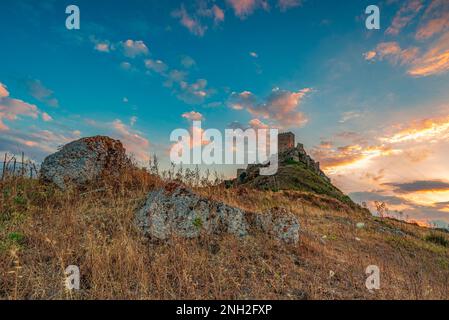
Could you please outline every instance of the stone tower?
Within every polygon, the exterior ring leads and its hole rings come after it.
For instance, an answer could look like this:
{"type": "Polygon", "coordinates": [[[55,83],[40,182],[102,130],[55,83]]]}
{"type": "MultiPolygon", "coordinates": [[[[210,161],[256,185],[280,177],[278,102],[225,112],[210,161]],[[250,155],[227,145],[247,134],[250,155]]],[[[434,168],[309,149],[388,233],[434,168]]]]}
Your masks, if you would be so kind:
{"type": "Polygon", "coordinates": [[[278,148],[279,152],[283,152],[287,150],[291,149],[295,147],[295,135],[291,132],[287,132],[285,133],[280,133],[278,136],[278,148]]]}

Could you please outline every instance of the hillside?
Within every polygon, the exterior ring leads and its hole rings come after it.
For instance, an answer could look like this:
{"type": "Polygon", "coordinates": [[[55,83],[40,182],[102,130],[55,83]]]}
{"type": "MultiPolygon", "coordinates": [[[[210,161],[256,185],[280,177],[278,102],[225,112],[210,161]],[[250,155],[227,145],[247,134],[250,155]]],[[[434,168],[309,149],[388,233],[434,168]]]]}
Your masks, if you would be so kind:
{"type": "MultiPolygon", "coordinates": [[[[81,192],[75,189],[61,190],[54,186],[26,178],[10,178],[0,182],[0,298],[7,299],[448,299],[449,268],[448,234],[393,220],[372,217],[369,213],[329,196],[294,190],[274,192],[270,190],[249,190],[243,187],[226,189],[222,186],[210,186],[194,189],[198,194],[249,211],[258,212],[274,206],[287,209],[299,219],[301,227],[299,243],[295,245],[284,244],[262,233],[241,239],[229,235],[217,236],[203,235],[196,239],[173,238],[167,241],[152,242],[142,235],[134,224],[136,210],[141,207],[148,192],[166,183],[141,171],[127,173],[111,183],[92,184],[81,192]],[[81,271],[81,290],[69,292],[64,287],[64,270],[69,265],[78,265],[81,271]],[[381,271],[381,289],[371,293],[365,286],[366,276],[365,271],[368,265],[378,265],[381,271]]],[[[287,165],[287,171],[297,164],[287,165]]]]}
{"type": "Polygon", "coordinates": [[[321,171],[319,164],[312,159],[306,152],[300,143],[295,147],[286,147],[281,150],[278,156],[279,165],[277,173],[272,176],[263,176],[259,175],[259,169],[264,165],[249,165],[246,170],[240,170],[236,179],[228,182],[227,186],[240,186],[263,190],[269,190],[273,191],[284,190],[293,190],[314,193],[314,194],[323,195],[339,200],[352,206],[356,206],[349,197],[332,184],[331,180],[321,171]]]}

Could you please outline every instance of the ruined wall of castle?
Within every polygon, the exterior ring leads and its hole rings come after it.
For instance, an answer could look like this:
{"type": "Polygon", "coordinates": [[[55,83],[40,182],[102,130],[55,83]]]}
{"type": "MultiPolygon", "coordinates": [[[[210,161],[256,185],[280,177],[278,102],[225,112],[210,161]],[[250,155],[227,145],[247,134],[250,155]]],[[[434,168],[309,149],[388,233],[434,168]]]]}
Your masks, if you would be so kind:
{"type": "MultiPolygon", "coordinates": [[[[330,180],[324,173],[320,168],[320,164],[312,159],[306,152],[303,145],[299,142],[295,147],[295,135],[291,132],[286,132],[278,135],[278,149],[279,159],[280,163],[291,161],[300,162],[304,163],[308,168],[329,182],[330,180]]],[[[245,169],[238,169],[237,174],[237,178],[248,171],[261,166],[256,164],[251,164],[245,169]]]]}
{"type": "Polygon", "coordinates": [[[282,133],[278,135],[278,148],[279,152],[283,152],[293,148],[295,147],[295,136],[293,133],[289,132],[285,133],[282,133]]]}

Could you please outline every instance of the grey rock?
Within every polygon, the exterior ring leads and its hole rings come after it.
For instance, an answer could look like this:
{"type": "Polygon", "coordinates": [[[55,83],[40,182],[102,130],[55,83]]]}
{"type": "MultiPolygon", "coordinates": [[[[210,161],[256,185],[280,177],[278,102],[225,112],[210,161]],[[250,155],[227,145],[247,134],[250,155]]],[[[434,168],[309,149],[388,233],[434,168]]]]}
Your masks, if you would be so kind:
{"type": "Polygon", "coordinates": [[[138,226],[143,230],[144,234],[153,238],[160,240],[166,240],[172,235],[187,238],[194,238],[199,236],[203,231],[207,234],[218,234],[224,232],[232,234],[239,237],[245,237],[248,233],[248,224],[245,218],[245,212],[240,209],[228,206],[222,203],[206,199],[197,195],[187,188],[180,186],[169,185],[164,188],[151,192],[148,196],[144,205],[138,212],[136,218],[138,226]]]}
{"type": "Polygon", "coordinates": [[[296,216],[288,212],[284,209],[278,208],[274,208],[265,214],[260,214],[256,216],[256,227],[282,241],[287,243],[296,244],[299,240],[300,225],[298,220],[296,216]]]}
{"type": "Polygon", "coordinates": [[[42,180],[53,183],[62,189],[66,189],[69,183],[73,184],[77,186],[81,186],[100,178],[104,175],[118,175],[122,169],[131,166],[131,162],[128,158],[121,142],[104,136],[97,136],[95,137],[84,138],[72,142],[64,146],[57,152],[47,157],[42,164],[40,174],[42,180]]]}
{"type": "Polygon", "coordinates": [[[246,237],[252,229],[257,229],[275,237],[284,242],[296,244],[299,239],[299,223],[296,217],[282,209],[276,208],[265,214],[252,213],[215,201],[201,197],[185,187],[174,184],[169,184],[163,188],[150,192],[143,207],[136,214],[136,223],[146,236],[158,240],[167,240],[173,235],[185,238],[195,238],[203,234],[217,234],[227,233],[239,237],[246,237]]]}

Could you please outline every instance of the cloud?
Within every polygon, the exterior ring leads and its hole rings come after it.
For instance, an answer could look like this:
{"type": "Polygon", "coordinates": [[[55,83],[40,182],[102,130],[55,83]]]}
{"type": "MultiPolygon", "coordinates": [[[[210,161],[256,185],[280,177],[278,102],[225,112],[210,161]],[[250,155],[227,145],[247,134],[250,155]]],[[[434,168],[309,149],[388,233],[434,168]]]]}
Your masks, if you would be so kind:
{"type": "Polygon", "coordinates": [[[258,58],[258,54],[255,52],[249,52],[249,55],[254,58],[258,58]]]}
{"type": "Polygon", "coordinates": [[[53,119],[48,113],[44,112],[43,112],[41,116],[42,116],[43,121],[48,122],[53,120],[53,119]]]}
{"type": "Polygon", "coordinates": [[[449,27],[449,2],[442,0],[433,0],[428,7],[425,12],[422,19],[421,24],[417,31],[415,36],[417,40],[421,40],[429,38],[448,29],[449,27]]]}
{"type": "Polygon", "coordinates": [[[216,4],[210,5],[209,1],[205,0],[199,0],[190,6],[191,11],[190,13],[182,3],[181,7],[173,11],[171,15],[175,18],[179,19],[180,24],[189,30],[193,34],[200,37],[204,36],[204,35],[209,28],[208,25],[212,19],[214,26],[217,26],[225,20],[225,11],[216,4]]]}
{"type": "MultiPolygon", "coordinates": [[[[449,2],[442,0],[432,0],[427,7],[421,18],[418,28],[415,32],[414,36],[418,41],[415,46],[404,49],[395,41],[385,42],[380,43],[375,49],[364,53],[365,60],[369,61],[382,60],[387,59],[391,64],[405,66],[407,69],[407,74],[414,77],[425,77],[442,74],[449,71],[449,2]],[[421,41],[428,39],[433,41],[421,41]],[[434,37],[439,34],[439,38],[434,37]]],[[[405,3],[398,12],[394,19],[391,27],[387,29],[387,34],[394,35],[398,34],[402,28],[408,25],[411,21],[424,7],[424,2],[420,0],[412,0],[405,3]]]]}
{"type": "Polygon", "coordinates": [[[435,139],[445,140],[449,138],[449,116],[443,116],[439,117],[429,118],[415,120],[408,124],[396,127],[396,131],[391,134],[380,138],[381,142],[388,143],[419,142],[431,141],[435,139]]]}
{"type": "Polygon", "coordinates": [[[302,0],[278,0],[278,5],[281,11],[284,12],[288,10],[289,9],[301,6],[302,4],[302,0]]]}
{"type": "Polygon", "coordinates": [[[441,74],[449,71],[449,30],[429,48],[423,55],[418,58],[414,60],[409,70],[408,69],[408,74],[417,77],[423,77],[433,75],[441,74]]]}
{"type": "Polygon", "coordinates": [[[367,59],[368,61],[373,59],[375,58],[377,54],[376,51],[369,51],[363,54],[363,55],[366,61],[367,59]]]}
{"type": "Polygon", "coordinates": [[[184,113],[182,115],[183,118],[193,121],[202,121],[204,118],[202,114],[198,112],[192,111],[184,113]]]}
{"type": "Polygon", "coordinates": [[[177,97],[183,101],[189,104],[198,104],[203,103],[203,101],[213,93],[213,90],[207,88],[207,79],[199,79],[193,83],[189,83],[185,81],[179,82],[179,87],[177,97]]]}
{"type": "Polygon", "coordinates": [[[9,96],[9,91],[8,91],[6,86],[4,84],[0,83],[0,98],[4,98],[9,96]]]}
{"type": "Polygon", "coordinates": [[[10,129],[4,122],[4,120],[14,121],[19,119],[22,116],[30,117],[34,119],[38,119],[39,111],[36,105],[30,104],[18,99],[13,99],[8,97],[0,98],[0,131],[6,131],[10,129]]]}
{"type": "Polygon", "coordinates": [[[60,106],[58,101],[53,95],[54,92],[43,85],[43,84],[40,80],[35,79],[31,80],[27,80],[26,85],[30,95],[39,101],[44,103],[52,107],[56,107],[60,106]]]}
{"type": "Polygon", "coordinates": [[[248,91],[244,91],[240,93],[232,93],[227,105],[234,110],[246,110],[253,116],[274,122],[283,128],[303,126],[307,121],[307,119],[303,113],[298,110],[302,101],[308,93],[310,93],[313,89],[307,88],[294,92],[274,88],[264,102],[259,102],[255,95],[248,91]]]}
{"type": "Polygon", "coordinates": [[[123,50],[124,55],[129,58],[134,58],[141,55],[147,55],[149,54],[149,50],[145,43],[144,42],[139,40],[137,41],[129,39],[121,43],[123,50]]]}
{"type": "Polygon", "coordinates": [[[387,59],[393,64],[408,64],[414,61],[417,57],[419,52],[418,48],[413,47],[408,49],[402,49],[397,42],[383,42],[378,44],[374,51],[370,51],[365,53],[365,60],[373,60],[375,59],[380,60],[387,59]]]}
{"type": "Polygon", "coordinates": [[[445,115],[412,120],[402,124],[394,124],[385,128],[372,131],[365,130],[363,134],[348,132],[333,135],[331,143],[322,143],[312,149],[311,153],[314,158],[319,161],[323,169],[342,190],[349,193],[363,194],[363,201],[386,201],[392,209],[403,211],[415,219],[426,221],[431,218],[441,217],[441,213],[448,208],[437,208],[436,203],[448,201],[449,197],[449,169],[446,164],[449,156],[449,117],[445,115]],[[374,199],[366,194],[375,194],[374,199]]]}
{"type": "Polygon", "coordinates": [[[66,144],[74,140],[79,138],[80,132],[75,131],[64,133],[47,130],[37,129],[39,130],[29,130],[27,131],[11,129],[12,130],[0,136],[0,151],[16,154],[20,154],[22,152],[29,158],[39,161],[50,154],[56,152],[59,146],[66,144]]]}
{"type": "Polygon", "coordinates": [[[113,129],[112,136],[120,140],[124,145],[127,151],[135,156],[137,160],[146,163],[150,158],[149,152],[150,150],[150,142],[139,132],[130,128],[120,120],[117,119],[111,123],[113,129]]]}
{"type": "Polygon", "coordinates": [[[425,51],[421,55],[419,48],[413,47],[406,49],[402,49],[397,42],[387,42],[381,43],[376,47],[375,51],[371,51],[364,54],[366,60],[380,60],[387,59],[392,65],[403,65],[407,67],[407,74],[416,77],[423,77],[445,73],[445,72],[449,71],[449,32],[446,32],[425,51]]]}
{"type": "Polygon", "coordinates": [[[213,19],[215,25],[217,25],[225,20],[225,15],[224,10],[219,7],[218,5],[214,4],[213,6],[209,7],[208,1],[198,1],[198,7],[196,11],[197,15],[199,16],[211,18],[213,19]]]}
{"type": "Polygon", "coordinates": [[[146,61],[145,59],[145,64],[146,68],[157,73],[163,73],[167,71],[168,67],[163,61],[159,60],[157,60],[147,59],[146,61]]]}
{"type": "Polygon", "coordinates": [[[339,123],[345,123],[349,121],[354,119],[359,118],[363,115],[360,111],[354,110],[356,111],[352,111],[344,112],[341,117],[339,121],[339,123]]]}
{"type": "Polygon", "coordinates": [[[227,2],[231,7],[233,9],[236,16],[242,19],[244,19],[253,13],[256,9],[261,8],[265,10],[269,10],[269,6],[268,1],[262,0],[227,0],[227,2]]]}
{"type": "Polygon", "coordinates": [[[250,127],[257,130],[258,129],[268,129],[271,127],[260,120],[258,119],[251,119],[248,124],[250,125],[250,127]]]}
{"type": "Polygon", "coordinates": [[[345,171],[366,166],[374,159],[380,159],[394,155],[399,155],[404,159],[410,160],[412,162],[421,162],[427,158],[429,151],[418,147],[418,143],[422,143],[425,147],[429,142],[433,143],[438,141],[445,142],[449,137],[449,117],[444,116],[432,118],[422,119],[413,121],[405,125],[398,125],[394,126],[391,132],[385,133],[377,137],[370,143],[366,142],[355,134],[351,134],[347,133],[341,137],[358,142],[334,148],[325,148],[319,146],[312,149],[313,156],[319,159],[324,168],[330,172],[336,172],[345,171]]]}
{"type": "Polygon", "coordinates": [[[96,51],[103,52],[110,52],[110,47],[109,43],[97,43],[94,48],[96,51]]]}
{"type": "Polygon", "coordinates": [[[120,68],[124,70],[128,71],[132,69],[132,65],[128,62],[121,62],[120,64],[120,68]]]}
{"type": "Polygon", "coordinates": [[[405,183],[385,183],[382,185],[394,187],[394,191],[400,193],[423,192],[449,191],[449,182],[442,181],[436,180],[422,180],[418,181],[414,181],[405,183]]]}
{"type": "Polygon", "coordinates": [[[207,29],[207,26],[202,25],[198,18],[191,16],[187,11],[184,5],[182,3],[181,8],[180,8],[172,12],[172,16],[179,19],[180,24],[187,28],[194,35],[202,37],[205,33],[207,29]]]}
{"type": "Polygon", "coordinates": [[[181,59],[181,64],[183,67],[188,69],[196,65],[196,63],[194,59],[189,56],[183,56],[181,59]]]}
{"type": "Polygon", "coordinates": [[[225,18],[225,16],[224,12],[221,8],[216,5],[215,4],[212,8],[214,18],[214,22],[217,23],[223,22],[225,18]]]}
{"type": "Polygon", "coordinates": [[[385,33],[389,35],[398,35],[402,29],[406,27],[417,15],[424,7],[422,0],[410,0],[405,2],[396,14],[392,22],[391,26],[387,29],[385,33]]]}

